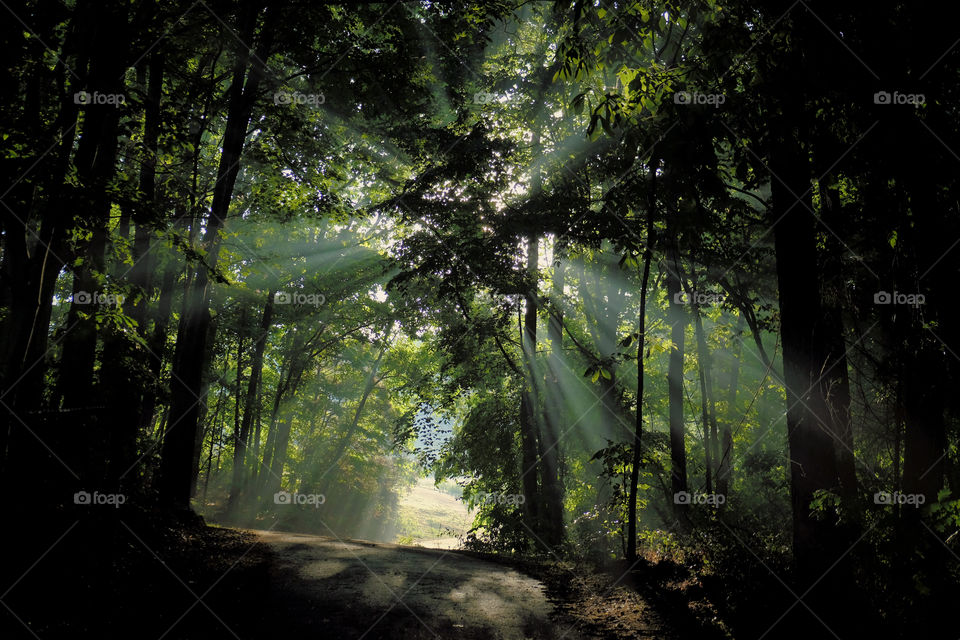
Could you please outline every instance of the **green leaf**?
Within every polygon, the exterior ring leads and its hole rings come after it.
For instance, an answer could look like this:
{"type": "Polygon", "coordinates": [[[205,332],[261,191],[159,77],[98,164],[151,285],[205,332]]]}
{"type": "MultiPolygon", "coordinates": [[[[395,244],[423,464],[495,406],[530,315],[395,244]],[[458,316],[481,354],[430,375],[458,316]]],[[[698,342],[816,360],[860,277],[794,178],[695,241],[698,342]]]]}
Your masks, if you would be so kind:
{"type": "Polygon", "coordinates": [[[582,113],[584,107],[585,101],[585,93],[581,93],[574,97],[572,104],[572,108],[574,113],[578,115],[582,113]]]}
{"type": "Polygon", "coordinates": [[[614,132],[609,120],[609,118],[600,118],[600,122],[603,129],[609,136],[614,137],[614,132]]]}

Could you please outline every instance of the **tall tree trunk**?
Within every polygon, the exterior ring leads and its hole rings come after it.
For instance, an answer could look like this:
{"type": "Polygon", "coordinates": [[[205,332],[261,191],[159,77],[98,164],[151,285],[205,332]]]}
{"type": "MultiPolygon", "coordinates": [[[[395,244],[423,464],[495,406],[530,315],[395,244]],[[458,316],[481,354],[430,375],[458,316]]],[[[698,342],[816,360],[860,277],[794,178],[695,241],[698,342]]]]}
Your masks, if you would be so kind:
{"type": "Polygon", "coordinates": [[[206,350],[204,354],[203,369],[204,373],[201,386],[198,419],[200,427],[197,431],[193,449],[190,482],[190,496],[195,495],[200,471],[200,459],[205,433],[203,428],[206,424],[206,416],[208,408],[207,402],[209,394],[210,381],[209,371],[213,356],[213,348],[216,342],[216,334],[219,324],[215,322],[210,324],[206,340],[206,350]]]}
{"type": "Polygon", "coordinates": [[[627,559],[632,564],[636,563],[637,539],[637,511],[639,476],[639,470],[642,458],[641,452],[643,415],[644,383],[645,372],[644,361],[644,348],[646,340],[646,310],[649,279],[654,242],[654,221],[656,210],[656,172],[659,162],[653,158],[650,163],[650,186],[648,200],[645,243],[640,295],[640,310],[638,316],[637,351],[637,383],[635,429],[632,450],[632,458],[628,505],[627,559]]]}
{"type": "MultiPolygon", "coordinates": [[[[255,415],[255,404],[259,394],[259,386],[262,373],[265,344],[272,325],[273,308],[276,291],[270,289],[268,293],[254,345],[254,352],[251,362],[251,372],[248,384],[242,419],[238,433],[235,439],[234,466],[230,493],[228,501],[228,512],[233,514],[238,506],[241,494],[245,491],[248,476],[246,452],[252,421],[255,415]]],[[[252,464],[256,464],[255,456],[252,464]]]]}
{"type": "MultiPolygon", "coordinates": [[[[46,477],[35,465],[38,460],[48,460],[47,453],[21,420],[41,407],[46,378],[48,339],[54,289],[65,260],[69,260],[66,240],[71,226],[73,189],[65,180],[75,144],[79,105],[70,100],[64,101],[52,124],[44,119],[49,116],[39,105],[46,63],[38,57],[30,67],[23,56],[14,58],[12,52],[0,77],[2,95],[16,95],[25,79],[28,104],[20,112],[18,129],[25,131],[49,131],[48,140],[57,147],[44,164],[45,171],[25,178],[38,158],[18,153],[0,159],[0,186],[6,206],[0,207],[0,298],[10,310],[0,320],[0,399],[13,411],[0,410],[0,484],[15,488],[28,470],[36,477],[46,477]],[[27,71],[22,78],[12,70],[22,66],[27,71]],[[34,223],[21,215],[38,218],[34,223]]],[[[60,57],[70,64],[87,58],[86,48],[92,45],[83,26],[81,12],[75,10],[67,29],[60,57]]],[[[29,35],[11,22],[4,36],[6,42],[21,41],[17,54],[27,54],[29,35]]],[[[61,73],[57,81],[61,94],[67,95],[67,73],[61,73]]]]}
{"type": "Polygon", "coordinates": [[[538,478],[538,453],[541,448],[537,415],[538,407],[535,378],[535,361],[537,338],[537,292],[539,249],[538,237],[531,235],[526,239],[528,243],[526,272],[527,278],[527,287],[524,297],[524,312],[521,336],[524,382],[521,398],[520,416],[522,473],[521,479],[525,500],[524,504],[528,521],[527,526],[537,532],[542,526],[543,513],[538,478]]]}
{"type": "MultiPolygon", "coordinates": [[[[63,338],[55,401],[62,401],[62,409],[77,411],[72,420],[62,420],[52,446],[73,451],[78,458],[77,466],[86,483],[104,485],[112,465],[123,466],[123,460],[111,460],[111,448],[118,448],[118,435],[126,430],[129,416],[125,406],[110,406],[112,386],[98,385],[97,353],[98,335],[96,317],[102,306],[116,306],[97,299],[106,292],[106,253],[111,204],[119,143],[121,109],[112,104],[100,104],[93,101],[85,106],[81,133],[74,161],[80,187],[74,210],[76,227],[89,233],[89,240],[80,246],[80,260],[74,269],[73,299],[67,318],[68,325],[63,338]]],[[[129,53],[128,5],[120,2],[96,3],[96,8],[83,14],[89,21],[90,55],[84,90],[94,93],[125,95],[124,74],[129,53]]],[[[110,369],[126,366],[121,359],[107,364],[106,382],[111,382],[110,369]]],[[[132,458],[132,452],[114,453],[132,458]]]]}
{"type": "Polygon", "coordinates": [[[271,498],[270,494],[279,489],[280,485],[280,477],[272,478],[275,458],[279,449],[277,445],[282,403],[287,396],[293,396],[297,390],[304,371],[305,363],[302,353],[305,343],[309,341],[304,339],[302,334],[297,334],[287,348],[284,363],[281,367],[280,380],[275,391],[267,438],[262,459],[256,472],[257,476],[256,481],[257,493],[265,499],[271,498]]]}
{"type": "Polygon", "coordinates": [[[175,260],[170,260],[164,268],[159,291],[159,297],[156,308],[152,314],[153,329],[147,340],[148,348],[147,357],[149,378],[150,382],[143,393],[138,424],[140,432],[148,432],[156,411],[157,399],[163,365],[169,351],[167,347],[168,332],[173,306],[174,291],[180,264],[175,260]]]}
{"type": "MultiPolygon", "coordinates": [[[[225,392],[225,387],[221,386],[220,392],[218,394],[213,414],[210,420],[210,441],[206,463],[206,473],[204,479],[204,484],[202,498],[203,504],[206,504],[210,479],[212,474],[213,456],[216,443],[219,439],[219,436],[217,427],[220,422],[221,414],[225,392]]],[[[226,362],[221,379],[225,377],[227,370],[226,362]]]]}
{"type": "MultiPolygon", "coordinates": [[[[97,338],[96,321],[96,295],[104,293],[105,256],[111,199],[109,184],[114,177],[119,134],[120,108],[111,104],[99,104],[95,100],[85,106],[81,133],[75,158],[77,177],[81,186],[77,201],[75,222],[91,235],[83,250],[82,261],[74,270],[73,300],[67,318],[68,329],[62,343],[62,355],[56,397],[66,409],[75,409],[95,404],[93,397],[97,338]]],[[[125,55],[117,55],[124,50],[124,42],[128,37],[126,9],[121,2],[100,3],[90,14],[82,13],[92,31],[88,32],[90,57],[85,90],[105,94],[124,95],[125,55]],[[123,34],[120,41],[116,40],[117,34],[123,34]]]]}
{"type": "Polygon", "coordinates": [[[772,194],[772,220],[774,227],[783,350],[793,521],[793,548],[801,584],[811,584],[835,561],[840,552],[834,524],[828,519],[816,519],[811,511],[811,503],[817,490],[835,490],[839,484],[834,441],[819,422],[826,417],[826,403],[820,383],[822,365],[825,353],[822,332],[817,330],[821,323],[821,305],[813,218],[808,210],[810,181],[807,155],[798,143],[795,130],[799,97],[792,95],[784,99],[785,109],[793,117],[783,116],[786,124],[780,123],[771,152],[772,194]]]}
{"type": "MultiPolygon", "coordinates": [[[[952,296],[932,295],[922,314],[908,306],[897,312],[899,326],[903,328],[902,338],[898,340],[905,365],[903,404],[905,427],[903,455],[903,493],[924,494],[927,504],[935,503],[939,492],[944,486],[947,452],[946,422],[944,413],[947,406],[947,391],[953,378],[944,358],[958,348],[956,304],[952,296]],[[938,327],[935,339],[928,331],[926,322],[938,327]]],[[[957,258],[950,251],[954,239],[943,234],[941,214],[934,195],[936,189],[922,170],[915,168],[908,173],[905,181],[910,194],[910,224],[903,229],[902,240],[913,253],[897,275],[899,282],[910,283],[908,290],[915,291],[920,283],[914,279],[914,270],[925,256],[944,257],[925,277],[924,288],[932,292],[949,291],[955,284],[957,258]]],[[[919,520],[919,509],[904,509],[907,520],[915,522],[919,520]]]]}
{"type": "MultiPolygon", "coordinates": [[[[145,69],[142,65],[138,70],[141,82],[148,82],[144,132],[144,156],[139,178],[140,201],[132,215],[135,226],[132,258],[135,263],[129,269],[129,279],[135,292],[128,315],[137,323],[136,332],[141,340],[148,340],[147,315],[152,288],[152,276],[156,260],[150,246],[156,213],[156,158],[160,124],[160,101],[163,79],[163,64],[159,52],[154,52],[149,65],[149,80],[143,77],[145,69]]],[[[136,362],[145,354],[136,347],[136,340],[109,324],[102,329],[103,347],[101,370],[104,403],[118,419],[109,431],[111,475],[121,479],[136,461],[139,421],[142,411],[143,388],[139,381],[143,377],[135,373],[136,362]]]]}
{"type": "MultiPolygon", "coordinates": [[[[253,105],[263,78],[263,71],[258,64],[251,63],[250,56],[240,56],[232,77],[228,112],[214,193],[203,242],[206,249],[206,266],[200,266],[185,296],[187,300],[186,311],[181,320],[173,363],[170,411],[172,415],[162,449],[159,486],[161,499],[178,508],[189,509],[193,449],[198,427],[200,392],[202,381],[207,332],[211,319],[208,306],[210,297],[209,272],[217,268],[219,253],[219,234],[227,217],[253,105]]],[[[259,2],[251,0],[244,4],[241,33],[241,42],[252,42],[260,9],[259,2]]],[[[252,59],[264,60],[268,57],[270,28],[264,25],[261,44],[252,59]]]]}
{"type": "MultiPolygon", "coordinates": [[[[548,338],[550,342],[550,363],[545,372],[543,400],[545,408],[541,437],[542,448],[541,453],[540,478],[544,503],[544,518],[547,525],[544,530],[544,541],[552,547],[556,547],[563,542],[564,531],[563,488],[560,478],[559,463],[560,459],[559,436],[561,429],[562,410],[560,380],[563,365],[562,338],[562,311],[559,305],[549,319],[548,330],[548,338]]],[[[552,297],[558,305],[563,294],[565,267],[560,258],[560,248],[554,245],[554,271],[552,287],[552,297]]]]}
{"type": "Polygon", "coordinates": [[[129,271],[129,278],[139,295],[133,302],[130,315],[138,324],[140,335],[147,338],[146,327],[157,259],[151,250],[151,242],[154,227],[160,220],[156,199],[156,163],[158,151],[158,142],[161,125],[161,101],[164,77],[164,57],[160,51],[151,53],[147,67],[148,75],[145,106],[143,142],[144,154],[139,178],[140,204],[134,216],[135,225],[133,258],[134,264],[129,271]]]}
{"type": "Polygon", "coordinates": [[[733,446],[732,430],[736,414],[736,403],[742,346],[742,335],[745,324],[744,316],[740,315],[738,319],[734,342],[736,351],[732,353],[730,373],[727,383],[727,400],[722,429],[722,439],[721,450],[717,467],[717,476],[716,485],[718,493],[725,496],[729,495],[729,487],[731,482],[733,446]]]}
{"type": "Polygon", "coordinates": [[[713,474],[717,436],[717,428],[712,392],[711,357],[705,338],[701,315],[699,307],[694,306],[694,312],[698,362],[698,373],[701,396],[701,418],[703,427],[704,441],[705,471],[705,487],[707,493],[713,493],[713,474]]]}
{"type": "Polygon", "coordinates": [[[269,478],[273,455],[276,448],[277,424],[281,403],[284,395],[284,386],[280,385],[275,389],[273,407],[270,416],[270,421],[268,427],[267,435],[259,465],[256,470],[257,478],[256,482],[259,494],[265,493],[265,488],[270,485],[269,478]]]}
{"type": "MultiPolygon", "coordinates": [[[[919,352],[911,360],[909,367],[913,374],[908,374],[904,383],[904,410],[906,426],[904,442],[903,489],[904,494],[924,494],[927,503],[936,503],[938,494],[943,485],[946,451],[945,423],[944,419],[945,399],[940,387],[941,382],[931,379],[931,372],[937,372],[941,366],[939,355],[934,350],[921,347],[919,352]]],[[[919,520],[919,509],[904,510],[911,520],[919,520]]]]}
{"type": "MultiPolygon", "coordinates": [[[[826,390],[826,400],[829,419],[827,423],[836,440],[837,466],[841,492],[848,505],[853,505],[858,497],[854,450],[854,443],[850,412],[851,401],[842,312],[846,286],[841,267],[845,247],[831,232],[826,239],[822,271],[823,329],[826,348],[826,358],[822,364],[823,385],[826,390]]],[[[830,229],[842,229],[839,188],[826,188],[827,181],[822,180],[818,182],[821,205],[821,217],[830,229]]]]}
{"type": "Polygon", "coordinates": [[[669,358],[668,371],[669,419],[671,460],[671,491],[673,495],[675,512],[682,525],[685,521],[689,504],[681,499],[679,495],[688,492],[686,461],[684,416],[683,407],[684,398],[683,371],[685,339],[686,314],[678,297],[682,292],[678,250],[676,233],[668,230],[670,246],[668,251],[666,284],[669,302],[668,315],[671,327],[672,346],[669,358]]]}
{"type": "MultiPolygon", "coordinates": [[[[168,257],[160,284],[159,297],[155,310],[149,316],[153,322],[153,332],[148,341],[148,357],[150,377],[152,384],[144,391],[141,409],[140,428],[145,431],[152,420],[156,409],[157,397],[160,385],[160,375],[167,357],[167,334],[173,306],[174,288],[181,268],[186,267],[183,272],[185,285],[184,292],[189,291],[191,276],[188,264],[174,255],[168,257]]],[[[173,233],[187,233],[191,243],[195,242],[200,226],[199,220],[194,219],[191,225],[191,212],[197,211],[197,197],[200,169],[200,156],[204,131],[204,126],[198,126],[190,145],[185,148],[181,157],[184,165],[192,165],[191,186],[187,198],[181,198],[175,203],[173,233]]],[[[209,103],[204,106],[202,114],[203,119],[209,118],[209,103]]],[[[157,70],[158,79],[162,73],[162,68],[157,70]]]]}
{"type": "Polygon", "coordinates": [[[240,442],[242,419],[242,411],[241,406],[242,398],[244,363],[244,342],[246,331],[246,307],[240,309],[239,327],[236,344],[236,372],[234,384],[233,430],[231,439],[233,444],[232,469],[232,478],[234,482],[242,472],[242,461],[241,456],[245,446],[240,442]]]}

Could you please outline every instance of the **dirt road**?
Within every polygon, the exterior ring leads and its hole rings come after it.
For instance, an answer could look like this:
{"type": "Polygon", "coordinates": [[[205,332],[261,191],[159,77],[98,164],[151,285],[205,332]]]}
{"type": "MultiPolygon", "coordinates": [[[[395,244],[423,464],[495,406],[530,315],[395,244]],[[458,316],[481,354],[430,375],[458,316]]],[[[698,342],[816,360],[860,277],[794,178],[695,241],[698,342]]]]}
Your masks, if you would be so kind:
{"type": "Polygon", "coordinates": [[[550,621],[551,607],[539,582],[506,567],[453,552],[380,543],[344,542],[330,538],[279,532],[253,531],[276,556],[269,575],[271,619],[279,622],[275,637],[290,638],[419,639],[454,638],[458,640],[487,639],[552,639],[581,640],[581,636],[550,621]]]}

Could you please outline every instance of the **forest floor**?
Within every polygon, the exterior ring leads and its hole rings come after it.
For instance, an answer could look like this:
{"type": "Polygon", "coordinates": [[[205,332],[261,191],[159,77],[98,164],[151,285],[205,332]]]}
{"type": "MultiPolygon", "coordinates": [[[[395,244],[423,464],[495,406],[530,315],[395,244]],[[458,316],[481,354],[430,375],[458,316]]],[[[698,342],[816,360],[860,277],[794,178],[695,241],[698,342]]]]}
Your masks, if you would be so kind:
{"type": "Polygon", "coordinates": [[[726,637],[709,623],[710,610],[691,601],[697,587],[656,571],[623,573],[466,552],[331,538],[276,531],[254,531],[204,526],[198,517],[172,526],[169,517],[129,513],[120,518],[90,519],[56,528],[65,532],[24,540],[2,570],[6,590],[0,611],[1,638],[152,637],[166,640],[210,638],[258,639],[263,638],[440,638],[563,639],[570,640],[650,638],[665,639],[726,637]]]}
{"type": "Polygon", "coordinates": [[[278,532],[252,531],[272,556],[269,571],[270,594],[285,624],[303,634],[318,628],[337,630],[336,638],[492,638],[513,639],[622,640],[636,638],[717,640],[730,637],[698,583],[672,565],[643,560],[631,571],[617,564],[604,571],[557,562],[537,562],[465,551],[445,551],[398,545],[278,532]]]}
{"type": "Polygon", "coordinates": [[[565,638],[579,640],[583,637],[573,629],[566,629],[551,619],[553,609],[540,582],[513,569],[456,552],[280,532],[253,531],[274,557],[269,572],[271,607],[289,637],[308,637],[308,632],[324,631],[329,637],[382,639],[487,638],[510,640],[565,638]]]}
{"type": "Polygon", "coordinates": [[[681,640],[689,638],[700,640],[721,640],[733,637],[695,576],[674,563],[665,561],[657,562],[642,559],[630,571],[625,562],[614,563],[602,569],[588,565],[557,562],[532,564],[527,572],[537,577],[546,585],[548,594],[557,607],[554,616],[573,626],[586,636],[612,640],[647,638],[659,640],[681,640]]]}

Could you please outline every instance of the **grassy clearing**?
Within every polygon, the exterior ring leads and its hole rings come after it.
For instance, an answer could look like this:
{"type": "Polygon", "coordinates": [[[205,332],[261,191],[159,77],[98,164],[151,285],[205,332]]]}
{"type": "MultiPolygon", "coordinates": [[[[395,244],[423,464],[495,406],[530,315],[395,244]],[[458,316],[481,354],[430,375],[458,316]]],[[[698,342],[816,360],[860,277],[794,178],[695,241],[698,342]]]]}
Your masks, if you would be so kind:
{"type": "Polygon", "coordinates": [[[472,518],[464,504],[453,494],[458,493],[456,485],[436,487],[432,478],[421,478],[409,493],[401,499],[397,523],[395,542],[402,544],[409,544],[445,548],[453,548],[458,546],[457,538],[465,535],[471,524],[472,518]]]}

